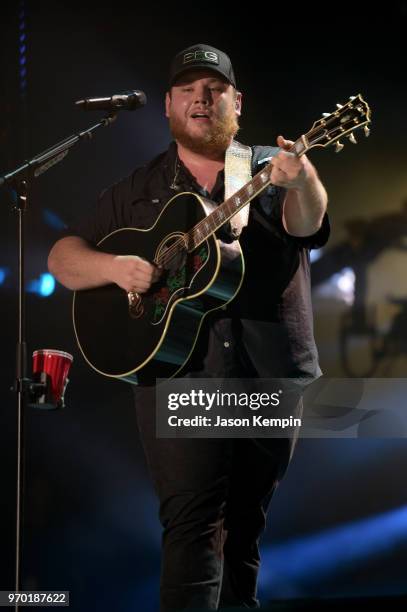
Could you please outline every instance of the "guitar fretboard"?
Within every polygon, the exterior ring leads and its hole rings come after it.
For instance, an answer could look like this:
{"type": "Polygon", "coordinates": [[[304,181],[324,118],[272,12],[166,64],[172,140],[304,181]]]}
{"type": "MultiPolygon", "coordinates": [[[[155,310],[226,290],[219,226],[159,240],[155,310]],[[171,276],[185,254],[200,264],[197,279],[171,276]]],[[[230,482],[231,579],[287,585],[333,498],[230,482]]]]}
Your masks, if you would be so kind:
{"type": "MultiPolygon", "coordinates": [[[[265,168],[257,174],[246,184],[232,196],[226,200],[204,219],[202,220],[189,231],[186,237],[188,251],[192,251],[230,220],[236,213],[244,207],[271,183],[270,178],[272,167],[271,161],[265,168]]],[[[307,143],[304,136],[303,136],[295,142],[289,150],[300,156],[306,152],[307,148],[307,143]]]]}
{"type": "MultiPolygon", "coordinates": [[[[364,127],[365,136],[369,136],[370,108],[359,93],[357,96],[352,96],[345,105],[337,104],[337,110],[330,114],[324,113],[323,118],[316,121],[308,132],[293,143],[289,150],[299,157],[313,147],[325,147],[336,142],[336,151],[338,152],[344,147],[338,139],[346,135],[352,143],[356,143],[353,133],[355,129],[364,127]]],[[[190,253],[225,224],[271,183],[270,178],[272,167],[272,161],[266,167],[257,174],[245,185],[187,232],[183,237],[176,240],[164,254],[160,256],[156,263],[163,265],[181,251],[187,249],[190,253]]]]}

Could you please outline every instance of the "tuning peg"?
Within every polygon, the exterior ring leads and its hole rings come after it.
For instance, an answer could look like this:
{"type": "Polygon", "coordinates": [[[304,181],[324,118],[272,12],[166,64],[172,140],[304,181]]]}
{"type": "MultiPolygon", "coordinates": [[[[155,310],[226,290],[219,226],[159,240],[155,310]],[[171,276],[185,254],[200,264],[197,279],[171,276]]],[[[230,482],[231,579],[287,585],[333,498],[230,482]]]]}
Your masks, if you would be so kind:
{"type": "Polygon", "coordinates": [[[338,103],[336,105],[338,109],[342,109],[343,107],[344,106],[338,103]]]}
{"type": "Polygon", "coordinates": [[[356,96],[351,96],[350,95],[349,100],[352,101],[357,98],[356,97],[356,96]]]}
{"type": "Polygon", "coordinates": [[[370,130],[368,126],[366,124],[364,127],[364,133],[367,138],[370,134],[370,130]]]}
{"type": "Polygon", "coordinates": [[[324,113],[326,112],[322,113],[323,118],[325,118],[329,117],[331,113],[324,113]]]}
{"type": "Polygon", "coordinates": [[[335,152],[338,153],[344,148],[344,145],[339,141],[337,141],[335,145],[335,152]]]}
{"type": "Polygon", "coordinates": [[[349,138],[349,141],[353,144],[357,144],[357,141],[353,133],[351,133],[348,138],[349,138]]]}

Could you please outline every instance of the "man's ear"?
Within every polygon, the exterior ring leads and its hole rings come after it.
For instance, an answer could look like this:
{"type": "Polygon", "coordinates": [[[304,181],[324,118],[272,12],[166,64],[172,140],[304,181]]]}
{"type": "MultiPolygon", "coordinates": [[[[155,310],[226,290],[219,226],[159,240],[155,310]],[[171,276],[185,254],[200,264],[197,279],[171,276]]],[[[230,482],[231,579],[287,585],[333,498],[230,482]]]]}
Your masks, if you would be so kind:
{"type": "Polygon", "coordinates": [[[170,115],[169,111],[171,102],[171,100],[170,95],[168,91],[166,94],[165,101],[165,115],[168,119],[170,115]]]}
{"type": "Polygon", "coordinates": [[[238,91],[236,92],[235,105],[235,111],[238,116],[242,115],[241,114],[242,106],[242,93],[238,91]]]}

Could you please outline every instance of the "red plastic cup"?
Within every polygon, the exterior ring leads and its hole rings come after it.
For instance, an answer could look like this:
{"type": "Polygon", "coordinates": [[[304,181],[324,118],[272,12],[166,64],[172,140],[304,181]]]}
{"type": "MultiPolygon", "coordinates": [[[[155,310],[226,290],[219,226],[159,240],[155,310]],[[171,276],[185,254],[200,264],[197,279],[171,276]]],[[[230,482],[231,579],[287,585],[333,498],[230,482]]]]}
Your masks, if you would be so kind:
{"type": "Polygon", "coordinates": [[[64,394],[68,380],[67,376],[73,360],[73,356],[66,352],[54,349],[41,349],[33,352],[33,368],[34,380],[39,379],[43,372],[49,377],[49,388],[48,397],[43,399],[41,403],[47,403],[54,404],[55,407],[64,405],[64,394]]]}

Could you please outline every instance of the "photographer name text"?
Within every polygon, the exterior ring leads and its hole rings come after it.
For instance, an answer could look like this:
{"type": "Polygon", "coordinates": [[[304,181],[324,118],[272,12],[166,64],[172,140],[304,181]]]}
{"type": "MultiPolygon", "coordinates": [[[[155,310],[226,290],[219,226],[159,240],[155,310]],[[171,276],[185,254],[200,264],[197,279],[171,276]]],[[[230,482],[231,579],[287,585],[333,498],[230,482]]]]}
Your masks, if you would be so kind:
{"type": "Polygon", "coordinates": [[[291,416],[287,418],[267,418],[260,415],[252,415],[248,418],[225,418],[218,416],[215,418],[200,415],[189,418],[172,415],[168,419],[169,426],[174,427],[274,427],[283,429],[289,427],[301,427],[302,422],[300,418],[295,418],[291,416]]]}

